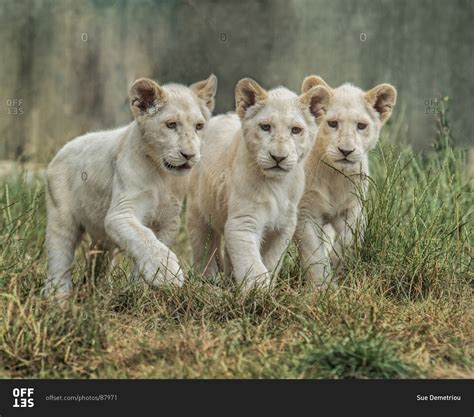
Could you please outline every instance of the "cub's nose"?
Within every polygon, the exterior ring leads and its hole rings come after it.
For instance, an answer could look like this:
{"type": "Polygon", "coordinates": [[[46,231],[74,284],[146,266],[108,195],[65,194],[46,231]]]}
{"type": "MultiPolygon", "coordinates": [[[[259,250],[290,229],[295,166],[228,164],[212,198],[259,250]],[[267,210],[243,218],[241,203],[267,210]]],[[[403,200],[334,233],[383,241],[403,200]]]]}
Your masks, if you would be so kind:
{"type": "Polygon", "coordinates": [[[270,154],[270,155],[274,161],[275,160],[278,164],[279,163],[281,162],[287,158],[287,156],[277,156],[271,153],[270,154]]]}
{"type": "Polygon", "coordinates": [[[195,156],[195,154],[187,153],[180,151],[180,154],[187,160],[189,160],[195,156]]]}
{"type": "Polygon", "coordinates": [[[344,157],[346,157],[352,153],[355,149],[350,150],[342,149],[338,147],[338,150],[342,153],[344,157]]]}

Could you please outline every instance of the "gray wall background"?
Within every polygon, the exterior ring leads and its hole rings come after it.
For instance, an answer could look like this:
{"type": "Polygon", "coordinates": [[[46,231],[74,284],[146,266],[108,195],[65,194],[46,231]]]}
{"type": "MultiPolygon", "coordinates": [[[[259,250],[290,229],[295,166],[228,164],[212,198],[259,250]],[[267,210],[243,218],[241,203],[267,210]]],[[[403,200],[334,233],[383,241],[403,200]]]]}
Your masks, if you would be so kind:
{"type": "Polygon", "coordinates": [[[89,0],[83,1],[63,0],[2,0],[0,4],[0,159],[49,160],[61,145],[73,137],[88,130],[110,128],[131,121],[127,98],[128,87],[134,79],[144,76],[152,77],[162,83],[173,81],[188,84],[214,73],[220,79],[216,112],[232,111],[234,104],[233,94],[236,81],[245,76],[253,77],[268,88],[283,84],[297,92],[305,75],[319,74],[334,86],[349,81],[367,90],[382,81],[394,84],[400,93],[393,124],[397,129],[398,139],[412,143],[419,148],[427,148],[436,135],[435,117],[428,113],[438,107],[430,100],[447,96],[451,99],[449,116],[455,142],[459,147],[472,144],[473,118],[472,104],[473,88],[474,1],[464,0],[443,1],[439,0],[289,0],[233,1],[201,0],[89,0]]]}

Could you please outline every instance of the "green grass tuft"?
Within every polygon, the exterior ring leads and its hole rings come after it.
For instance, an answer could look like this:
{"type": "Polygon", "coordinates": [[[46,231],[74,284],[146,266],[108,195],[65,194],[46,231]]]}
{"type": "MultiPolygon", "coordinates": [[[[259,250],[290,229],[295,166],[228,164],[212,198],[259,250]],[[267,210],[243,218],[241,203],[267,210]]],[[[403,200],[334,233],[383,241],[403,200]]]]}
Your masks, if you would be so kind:
{"type": "Polygon", "coordinates": [[[316,341],[308,347],[303,356],[298,362],[297,369],[305,378],[335,378],[339,379],[352,378],[369,378],[373,379],[388,378],[412,378],[420,376],[418,371],[417,366],[401,358],[398,352],[400,347],[395,343],[387,339],[380,333],[366,333],[358,335],[352,331],[346,336],[316,341]]]}

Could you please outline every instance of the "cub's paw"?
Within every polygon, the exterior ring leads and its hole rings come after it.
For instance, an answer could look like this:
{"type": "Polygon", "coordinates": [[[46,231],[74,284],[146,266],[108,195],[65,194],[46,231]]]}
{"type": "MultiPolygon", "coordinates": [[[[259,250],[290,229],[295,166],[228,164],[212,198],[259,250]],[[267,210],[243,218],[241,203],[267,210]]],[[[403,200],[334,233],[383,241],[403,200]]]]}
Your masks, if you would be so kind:
{"type": "Polygon", "coordinates": [[[41,291],[41,295],[46,298],[54,299],[63,304],[72,293],[72,280],[56,281],[48,279],[45,283],[41,291]]]}
{"type": "Polygon", "coordinates": [[[149,258],[141,262],[140,272],[146,281],[152,285],[157,286],[171,284],[180,287],[184,284],[185,277],[180,265],[177,257],[173,252],[169,251],[164,257],[149,258]]]}
{"type": "Polygon", "coordinates": [[[313,265],[307,270],[305,274],[306,286],[309,291],[324,291],[328,289],[335,289],[338,287],[337,280],[335,276],[331,270],[330,266],[325,264],[316,264],[318,265],[313,265]]]}
{"type": "Polygon", "coordinates": [[[316,292],[319,291],[334,290],[338,288],[338,284],[336,279],[331,275],[324,277],[319,276],[315,277],[313,276],[309,279],[307,279],[307,290],[316,292]]]}
{"type": "Polygon", "coordinates": [[[271,273],[267,272],[256,276],[251,276],[247,277],[243,280],[241,284],[241,288],[244,293],[247,293],[253,290],[260,290],[264,291],[267,290],[271,290],[274,286],[274,279],[271,273]]]}

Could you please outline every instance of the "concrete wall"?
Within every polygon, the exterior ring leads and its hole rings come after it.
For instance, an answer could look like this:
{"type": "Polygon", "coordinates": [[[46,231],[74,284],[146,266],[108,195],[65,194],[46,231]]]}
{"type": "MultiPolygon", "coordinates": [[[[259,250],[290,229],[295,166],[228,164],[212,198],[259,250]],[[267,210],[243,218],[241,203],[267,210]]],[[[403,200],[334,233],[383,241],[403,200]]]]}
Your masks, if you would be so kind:
{"type": "Polygon", "coordinates": [[[127,99],[128,86],[136,77],[149,76],[163,82],[173,81],[188,83],[207,77],[213,71],[219,78],[217,113],[234,109],[233,93],[236,81],[245,76],[252,76],[268,88],[282,84],[297,91],[305,75],[317,73],[335,86],[348,81],[367,89],[381,82],[390,82],[399,89],[399,103],[393,122],[399,139],[410,142],[421,148],[428,146],[435,136],[436,99],[447,96],[451,98],[449,117],[456,145],[464,146],[472,142],[473,121],[471,104],[474,91],[472,78],[474,33],[472,29],[474,1],[410,0],[372,0],[213,1],[90,0],[81,2],[70,0],[18,0],[0,3],[0,159],[17,158],[45,161],[67,140],[87,130],[113,127],[131,121],[127,99]]]}

